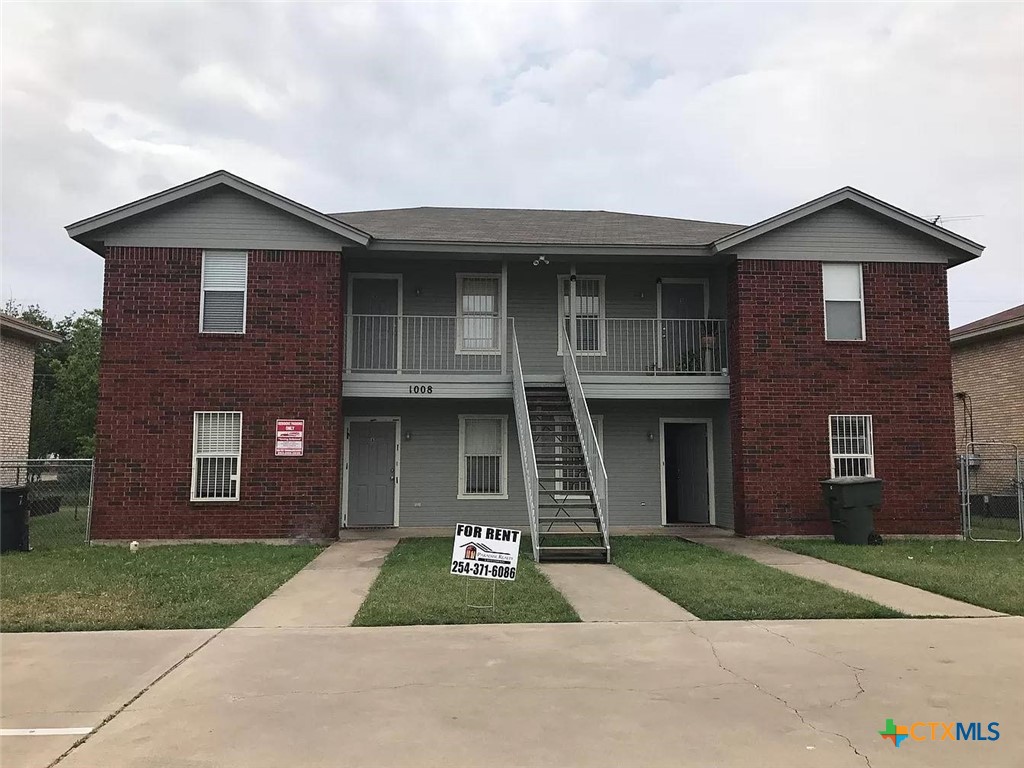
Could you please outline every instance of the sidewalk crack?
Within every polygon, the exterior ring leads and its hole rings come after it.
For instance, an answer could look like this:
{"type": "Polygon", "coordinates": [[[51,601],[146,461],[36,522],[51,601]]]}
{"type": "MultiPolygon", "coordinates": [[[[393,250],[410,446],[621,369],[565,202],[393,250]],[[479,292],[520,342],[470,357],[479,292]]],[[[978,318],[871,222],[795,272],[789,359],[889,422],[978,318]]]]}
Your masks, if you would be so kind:
{"type": "Polygon", "coordinates": [[[873,768],[870,760],[866,755],[860,752],[848,737],[843,734],[818,727],[812,722],[797,708],[791,704],[785,699],[760,685],[752,679],[748,678],[729,667],[723,662],[713,641],[708,637],[697,633],[693,624],[687,624],[688,629],[693,635],[706,643],[720,669],[738,679],[781,704],[795,716],[806,727],[817,733],[828,734],[843,739],[852,752],[863,759],[868,768],[873,768]]]}

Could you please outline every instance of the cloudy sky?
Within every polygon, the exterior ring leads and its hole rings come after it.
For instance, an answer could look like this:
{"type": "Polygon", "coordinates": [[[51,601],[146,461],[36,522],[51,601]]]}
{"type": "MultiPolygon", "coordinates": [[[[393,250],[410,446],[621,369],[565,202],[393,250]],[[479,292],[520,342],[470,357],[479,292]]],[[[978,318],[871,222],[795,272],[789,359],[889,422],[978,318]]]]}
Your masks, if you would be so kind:
{"type": "Polygon", "coordinates": [[[56,315],[101,304],[102,259],[66,238],[63,225],[222,167],[323,211],[442,205],[608,209],[748,224],[849,183],[919,215],[952,217],[946,226],[989,247],[982,259],[950,272],[952,324],[957,325],[1024,301],[1024,4],[835,4],[388,4],[32,3],[2,6],[2,298],[37,304],[56,315]]]}

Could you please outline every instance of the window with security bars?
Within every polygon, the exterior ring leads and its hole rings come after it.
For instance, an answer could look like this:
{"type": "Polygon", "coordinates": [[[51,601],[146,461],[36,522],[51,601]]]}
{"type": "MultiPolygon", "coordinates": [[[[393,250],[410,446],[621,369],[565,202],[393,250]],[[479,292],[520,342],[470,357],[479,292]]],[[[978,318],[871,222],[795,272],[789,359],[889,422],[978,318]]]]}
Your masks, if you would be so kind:
{"type": "Polygon", "coordinates": [[[477,352],[482,351],[493,352],[499,349],[500,275],[458,275],[458,303],[459,331],[457,352],[477,352]]]}
{"type": "Polygon", "coordinates": [[[203,256],[202,271],[202,297],[200,313],[200,331],[204,333],[245,333],[245,325],[248,253],[244,252],[206,251],[203,256]]]}
{"type": "MultiPolygon", "coordinates": [[[[569,338],[573,338],[573,321],[575,321],[575,352],[579,355],[599,355],[604,353],[605,339],[604,327],[605,305],[605,288],[603,276],[577,276],[575,282],[575,306],[572,301],[572,280],[570,276],[559,276],[560,294],[560,308],[561,318],[569,338]]],[[[560,335],[559,340],[559,352],[564,352],[562,339],[560,335]]]]}
{"type": "Polygon", "coordinates": [[[833,478],[848,477],[874,477],[873,437],[872,432],[872,417],[868,415],[831,415],[829,424],[831,469],[833,478]]]}
{"type": "Polygon", "coordinates": [[[192,501],[233,501],[239,499],[239,482],[241,447],[242,414],[238,412],[195,412],[194,417],[194,438],[192,492],[192,501]]]}
{"type": "Polygon", "coordinates": [[[459,498],[494,497],[506,497],[507,474],[506,470],[507,416],[460,416],[460,461],[459,498]]]}
{"type": "Polygon", "coordinates": [[[826,340],[864,341],[864,315],[862,273],[861,263],[823,263],[822,268],[826,340]]]}

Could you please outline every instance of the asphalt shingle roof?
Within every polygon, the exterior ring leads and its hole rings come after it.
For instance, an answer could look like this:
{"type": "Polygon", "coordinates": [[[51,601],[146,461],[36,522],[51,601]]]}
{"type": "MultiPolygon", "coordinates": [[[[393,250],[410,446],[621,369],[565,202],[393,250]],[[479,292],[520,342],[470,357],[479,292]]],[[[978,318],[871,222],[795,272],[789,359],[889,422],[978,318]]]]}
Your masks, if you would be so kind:
{"type": "Polygon", "coordinates": [[[331,216],[380,240],[502,244],[664,246],[704,245],[745,227],[741,225],[602,211],[574,211],[527,209],[419,207],[411,208],[336,213],[331,216]]]}
{"type": "Polygon", "coordinates": [[[955,337],[967,333],[971,333],[1012,321],[1022,319],[1024,319],[1024,304],[1002,311],[970,323],[957,327],[951,331],[951,335],[955,337]]]}

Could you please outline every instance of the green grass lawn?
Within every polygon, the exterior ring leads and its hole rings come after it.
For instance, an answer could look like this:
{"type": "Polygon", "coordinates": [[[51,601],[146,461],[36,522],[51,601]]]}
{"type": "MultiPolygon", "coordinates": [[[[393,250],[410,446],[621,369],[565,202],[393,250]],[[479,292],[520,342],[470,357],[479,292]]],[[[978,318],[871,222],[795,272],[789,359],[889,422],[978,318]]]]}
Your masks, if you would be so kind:
{"type": "Polygon", "coordinates": [[[523,542],[515,582],[497,582],[494,610],[466,607],[466,590],[469,586],[469,603],[490,604],[492,584],[486,580],[450,575],[452,543],[451,538],[413,538],[401,540],[388,557],[354,621],[354,626],[547,622],[577,622],[579,618],[574,609],[537,569],[531,558],[529,540],[523,542]]]}
{"type": "Polygon", "coordinates": [[[733,620],[900,617],[898,612],[851,594],[765,566],[749,559],[669,537],[614,537],[612,544],[613,563],[700,618],[707,620],[733,620]]]}
{"type": "Polygon", "coordinates": [[[131,554],[126,547],[86,546],[8,553],[0,557],[0,628],[4,631],[41,631],[193,628],[214,628],[228,626],[310,561],[322,548],[311,546],[277,546],[258,544],[152,546],[131,554]]]}
{"type": "Polygon", "coordinates": [[[64,547],[80,547],[85,545],[88,513],[87,502],[75,504],[73,500],[66,500],[61,505],[59,511],[55,513],[29,517],[29,539],[32,549],[38,551],[47,551],[64,547]]]}
{"type": "Polygon", "coordinates": [[[881,546],[852,546],[837,544],[829,540],[781,540],[772,543],[786,549],[844,565],[852,568],[1004,613],[1024,615],[1024,544],[1004,543],[987,543],[946,540],[888,540],[881,546]]]}

